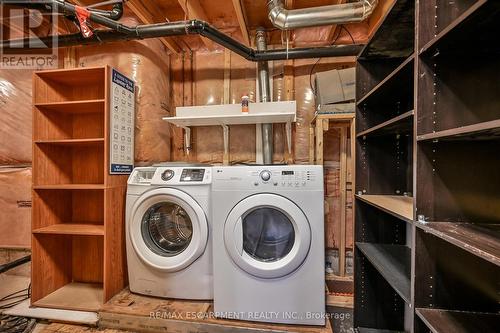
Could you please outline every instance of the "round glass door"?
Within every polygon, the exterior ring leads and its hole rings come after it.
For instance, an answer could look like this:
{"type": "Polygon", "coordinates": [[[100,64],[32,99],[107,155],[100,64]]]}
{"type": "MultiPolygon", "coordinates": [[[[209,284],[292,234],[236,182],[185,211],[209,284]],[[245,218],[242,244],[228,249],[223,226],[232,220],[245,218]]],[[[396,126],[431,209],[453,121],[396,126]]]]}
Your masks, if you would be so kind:
{"type": "Polygon", "coordinates": [[[241,201],[232,209],[227,218],[224,227],[224,240],[227,253],[240,268],[250,274],[262,278],[276,278],[288,275],[298,268],[306,258],[309,251],[311,240],[311,232],[308,220],[300,208],[291,201],[278,195],[270,194],[256,194],[241,201]]]}
{"type": "Polygon", "coordinates": [[[170,189],[158,189],[147,192],[139,198],[133,208],[129,223],[128,234],[136,254],[148,265],[157,269],[170,272],[178,271],[187,267],[202,255],[208,243],[208,223],[204,211],[192,197],[180,190],[170,189]]]}
{"type": "Polygon", "coordinates": [[[169,257],[177,255],[186,249],[191,241],[193,230],[192,222],[188,214],[180,205],[170,202],[160,202],[149,208],[143,216],[141,230],[143,239],[150,250],[161,256],[169,257]]]}
{"type": "Polygon", "coordinates": [[[285,214],[276,209],[267,207],[256,209],[248,213],[242,220],[243,234],[243,250],[256,260],[264,262],[272,262],[280,260],[290,253],[294,243],[295,235],[293,224],[285,214]]]}

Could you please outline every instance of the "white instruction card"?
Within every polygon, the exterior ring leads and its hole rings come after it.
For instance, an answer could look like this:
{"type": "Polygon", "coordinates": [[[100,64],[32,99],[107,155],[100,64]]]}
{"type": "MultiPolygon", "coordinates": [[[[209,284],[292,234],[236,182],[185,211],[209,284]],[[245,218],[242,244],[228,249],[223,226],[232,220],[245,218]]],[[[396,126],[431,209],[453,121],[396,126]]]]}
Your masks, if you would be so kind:
{"type": "Polygon", "coordinates": [[[135,83],[131,80],[116,70],[112,69],[110,108],[110,174],[128,174],[132,172],[134,165],[134,128],[135,106],[135,83]]]}

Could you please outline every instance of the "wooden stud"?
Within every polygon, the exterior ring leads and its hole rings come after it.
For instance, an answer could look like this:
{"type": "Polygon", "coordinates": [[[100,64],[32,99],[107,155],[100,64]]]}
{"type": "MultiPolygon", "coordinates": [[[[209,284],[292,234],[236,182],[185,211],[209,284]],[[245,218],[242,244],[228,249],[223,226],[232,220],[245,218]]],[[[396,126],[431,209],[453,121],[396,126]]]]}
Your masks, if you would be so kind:
{"type": "Polygon", "coordinates": [[[229,104],[230,102],[230,94],[231,72],[231,51],[228,49],[224,49],[224,80],[223,103],[225,104],[229,104]]]}
{"type": "Polygon", "coordinates": [[[346,248],[345,250],[346,242],[346,199],[347,165],[347,127],[341,127],[340,138],[340,198],[341,202],[340,205],[341,209],[340,230],[339,261],[339,276],[345,276],[346,248]]]}
{"type": "MultiPolygon", "coordinates": [[[[179,5],[181,6],[188,19],[196,19],[204,21],[209,22],[209,20],[203,8],[198,0],[178,0],[179,5]]],[[[201,38],[208,50],[214,49],[214,43],[210,40],[206,38],[202,37],[201,38]]]]}
{"type": "Polygon", "coordinates": [[[310,125],[309,130],[309,164],[312,165],[315,163],[315,127],[312,125],[310,125]]]}
{"type": "Polygon", "coordinates": [[[315,164],[319,165],[323,165],[323,122],[322,120],[320,121],[316,121],[316,143],[315,160],[315,164]]]}
{"type": "Polygon", "coordinates": [[[244,43],[248,46],[251,46],[249,34],[246,23],[246,16],[245,11],[243,5],[240,0],[232,0],[233,6],[235,10],[238,22],[243,38],[244,43]]]}
{"type": "MultiPolygon", "coordinates": [[[[127,7],[144,23],[147,24],[160,23],[165,21],[161,14],[161,10],[157,7],[154,1],[148,1],[130,0],[126,2],[127,7]]],[[[164,37],[159,39],[169,50],[176,54],[180,53],[181,49],[174,40],[173,37],[166,38],[164,37]]]]}

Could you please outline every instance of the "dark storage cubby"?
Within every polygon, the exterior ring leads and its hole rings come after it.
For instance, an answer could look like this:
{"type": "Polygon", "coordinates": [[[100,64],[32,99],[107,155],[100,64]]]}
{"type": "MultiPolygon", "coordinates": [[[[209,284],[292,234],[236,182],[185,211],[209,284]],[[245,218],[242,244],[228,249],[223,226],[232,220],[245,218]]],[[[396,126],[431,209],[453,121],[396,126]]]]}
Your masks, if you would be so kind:
{"type": "MultiPolygon", "coordinates": [[[[358,93],[357,108],[357,127],[358,131],[366,131],[380,124],[391,120],[408,112],[413,110],[413,98],[414,84],[413,79],[414,65],[413,56],[406,60],[372,89],[361,97],[360,93],[358,93]]],[[[358,81],[363,82],[371,78],[362,79],[359,74],[358,81]]],[[[357,68],[363,68],[362,61],[357,68]]]]}
{"type": "MultiPolygon", "coordinates": [[[[356,270],[355,287],[355,310],[354,323],[355,327],[364,328],[404,331],[404,314],[406,305],[404,301],[385,279],[362,253],[358,247],[356,247],[355,254],[355,266],[356,270]]],[[[370,331],[358,330],[361,332],[378,332],[376,331],[370,331]]]]}
{"type": "Polygon", "coordinates": [[[500,59],[499,55],[491,55],[478,58],[458,57],[439,55],[435,57],[422,57],[420,61],[418,81],[419,89],[419,95],[418,100],[419,110],[417,118],[418,126],[418,140],[438,138],[442,136],[452,136],[463,132],[463,126],[477,125],[469,130],[479,132],[497,129],[500,125],[494,121],[500,118],[500,100],[495,96],[499,93],[500,59]]]}
{"type": "Polygon", "coordinates": [[[419,215],[423,215],[427,221],[463,222],[478,223],[500,223],[500,175],[498,171],[500,167],[500,138],[496,136],[493,140],[447,141],[443,140],[427,142],[420,142],[418,146],[417,199],[417,210],[419,215]]]}
{"type": "Polygon", "coordinates": [[[390,214],[361,200],[358,200],[355,209],[356,218],[355,237],[356,242],[371,243],[395,244],[404,245],[407,243],[406,236],[406,231],[407,223],[401,219],[390,214]]]}
{"type": "Polygon", "coordinates": [[[396,195],[411,194],[413,190],[413,174],[412,170],[413,156],[413,137],[410,133],[404,134],[396,134],[392,134],[378,137],[361,137],[357,139],[357,155],[358,167],[356,171],[356,193],[371,194],[396,195]]]}
{"type": "Polygon", "coordinates": [[[416,256],[418,260],[418,267],[415,271],[415,307],[420,308],[434,308],[450,310],[493,313],[498,313],[500,309],[498,298],[500,287],[498,280],[500,273],[500,267],[490,262],[481,259],[469,252],[439,238],[417,227],[416,232],[416,256]]]}
{"type": "Polygon", "coordinates": [[[455,55],[489,54],[500,51],[500,46],[496,42],[492,42],[498,38],[496,31],[500,9],[500,3],[495,0],[456,0],[452,1],[444,0],[421,0],[419,10],[419,49],[422,54],[451,53],[455,55]],[[473,41],[474,47],[463,44],[473,41]]]}
{"type": "Polygon", "coordinates": [[[367,59],[384,59],[405,58],[412,54],[414,49],[414,33],[415,1],[411,0],[396,0],[389,10],[375,33],[363,50],[360,55],[360,60],[367,59]]]}

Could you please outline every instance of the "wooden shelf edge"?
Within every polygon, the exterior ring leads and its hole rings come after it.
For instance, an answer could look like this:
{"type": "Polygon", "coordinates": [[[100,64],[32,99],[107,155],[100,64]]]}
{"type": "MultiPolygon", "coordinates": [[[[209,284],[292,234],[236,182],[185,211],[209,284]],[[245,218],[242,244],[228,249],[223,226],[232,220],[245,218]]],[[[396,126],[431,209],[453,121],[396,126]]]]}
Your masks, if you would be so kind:
{"type": "Polygon", "coordinates": [[[470,125],[462,126],[461,127],[444,130],[432,133],[429,133],[417,136],[417,141],[422,141],[438,139],[442,139],[456,137],[459,139],[468,135],[481,134],[479,133],[492,130],[496,130],[500,136],[500,119],[495,119],[497,120],[488,121],[470,125]]]}
{"type": "Polygon", "coordinates": [[[47,185],[34,185],[33,188],[35,190],[102,190],[106,188],[107,187],[103,184],[51,184],[47,185]]]}
{"type": "Polygon", "coordinates": [[[404,245],[383,244],[356,242],[356,246],[363,254],[366,258],[402,299],[408,304],[411,302],[410,291],[411,286],[410,277],[406,275],[404,266],[400,266],[398,260],[391,260],[396,258],[396,255],[402,255],[396,251],[404,252],[403,256],[408,257],[406,264],[409,268],[410,265],[411,249],[404,245]],[[400,283],[404,281],[405,286],[397,286],[398,281],[400,283]],[[386,252],[387,255],[381,255],[381,251],[386,252]]]}
{"type": "Polygon", "coordinates": [[[413,223],[413,197],[398,196],[386,195],[362,195],[356,194],[354,197],[368,204],[381,210],[398,218],[409,223],[413,223]],[[393,201],[393,205],[389,206],[387,202],[382,203],[379,199],[386,200],[393,201]],[[407,198],[406,202],[401,202],[403,201],[396,202],[395,198],[407,198]],[[403,210],[408,210],[409,207],[412,213],[411,215],[407,212],[403,212],[403,210]],[[396,207],[399,205],[401,207],[396,207]]]}
{"type": "Polygon", "coordinates": [[[483,5],[489,1],[487,0],[479,0],[468,9],[465,11],[458,17],[451,22],[440,32],[433,38],[426,43],[419,51],[419,56],[425,53],[429,50],[435,45],[444,37],[459,25],[472,14],[483,5]]]}
{"type": "Polygon", "coordinates": [[[60,145],[95,145],[102,144],[105,142],[105,138],[88,138],[86,139],[67,139],[45,140],[38,140],[34,141],[36,145],[37,144],[41,144],[60,145]]]}
{"type": "Polygon", "coordinates": [[[70,105],[85,104],[96,104],[105,103],[105,99],[91,99],[89,100],[76,100],[66,101],[52,102],[34,103],[34,106],[39,107],[60,106],[70,105]]]}
{"type": "Polygon", "coordinates": [[[374,87],[357,101],[356,102],[357,107],[361,104],[372,95],[374,94],[389,81],[404,69],[408,64],[414,60],[414,54],[412,54],[404,60],[400,65],[389,74],[381,81],[374,87]]]}
{"type": "MultiPolygon", "coordinates": [[[[477,230],[487,225],[476,225],[468,223],[440,222],[433,222],[423,223],[419,222],[415,225],[424,231],[433,235],[484,260],[488,261],[500,267],[500,238],[495,235],[488,234],[486,231],[477,230]],[[472,239],[476,239],[476,242],[472,243],[472,239]],[[491,252],[495,250],[497,253],[491,252]]],[[[494,225],[500,232],[500,224],[496,224],[494,225]]]]}
{"type": "Polygon", "coordinates": [[[361,137],[377,131],[385,127],[396,123],[410,117],[414,116],[414,110],[410,110],[410,111],[404,113],[398,116],[392,118],[378,125],[372,127],[359,133],[355,136],[360,137],[361,137]]]}
{"type": "Polygon", "coordinates": [[[490,331],[492,332],[497,329],[500,322],[500,314],[496,313],[473,312],[469,311],[459,311],[439,309],[429,308],[416,308],[415,311],[416,314],[432,333],[444,333],[448,332],[463,333],[470,332],[472,329],[475,332],[483,331],[484,332],[490,331]]]}
{"type": "Polygon", "coordinates": [[[104,225],[89,224],[79,223],[65,223],[61,224],[57,224],[40,228],[34,229],[32,232],[35,234],[41,234],[64,235],[76,235],[99,236],[104,236],[104,225]]]}

